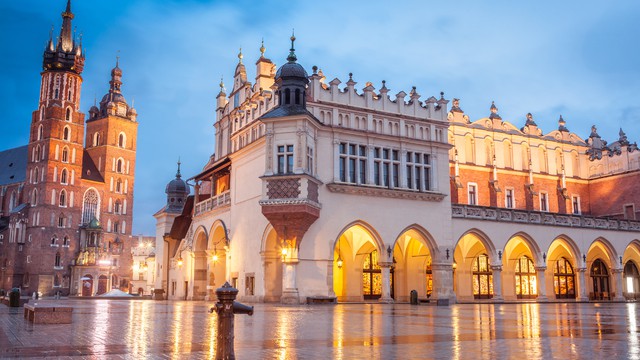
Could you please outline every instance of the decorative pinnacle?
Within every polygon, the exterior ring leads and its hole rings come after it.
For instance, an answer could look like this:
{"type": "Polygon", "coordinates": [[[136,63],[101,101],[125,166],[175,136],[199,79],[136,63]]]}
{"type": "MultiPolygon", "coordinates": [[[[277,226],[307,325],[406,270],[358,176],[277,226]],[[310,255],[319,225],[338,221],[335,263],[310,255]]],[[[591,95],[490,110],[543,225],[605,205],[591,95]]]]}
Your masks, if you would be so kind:
{"type": "Polygon", "coordinates": [[[239,60],[239,64],[242,64],[243,55],[242,53],[242,49],[240,46],[239,50],[239,54],[237,56],[239,60]]]}
{"type": "Polygon", "coordinates": [[[180,160],[180,156],[177,163],[178,167],[177,168],[176,178],[181,178],[180,167],[181,163],[180,160]]]}
{"type": "Polygon", "coordinates": [[[261,56],[261,57],[265,57],[264,56],[266,49],[264,45],[264,39],[262,39],[261,44],[260,50],[261,56]]]}
{"type": "Polygon", "coordinates": [[[295,54],[295,50],[294,43],[296,39],[295,36],[293,29],[292,32],[292,36],[290,37],[291,43],[290,53],[287,58],[288,61],[290,62],[294,62],[298,59],[297,58],[295,54]]]}
{"type": "Polygon", "coordinates": [[[224,85],[223,78],[221,75],[221,79],[219,84],[220,88],[220,91],[223,92],[224,90],[224,85]]]}

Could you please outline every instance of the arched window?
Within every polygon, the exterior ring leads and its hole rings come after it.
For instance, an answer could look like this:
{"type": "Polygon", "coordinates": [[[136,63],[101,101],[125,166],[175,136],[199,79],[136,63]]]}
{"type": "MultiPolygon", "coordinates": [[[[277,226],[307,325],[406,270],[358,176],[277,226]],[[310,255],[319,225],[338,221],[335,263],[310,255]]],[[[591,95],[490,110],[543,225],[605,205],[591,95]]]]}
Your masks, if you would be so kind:
{"type": "Polygon", "coordinates": [[[608,270],[606,265],[601,259],[597,259],[592,263],[590,274],[592,278],[593,293],[590,294],[590,298],[596,300],[606,300],[610,299],[610,294],[609,279],[608,270]]]}
{"type": "Polygon", "coordinates": [[[573,299],[576,297],[575,290],[575,277],[572,265],[568,259],[561,257],[556,263],[554,270],[554,286],[555,294],[557,299],[573,299]]]}
{"type": "Polygon", "coordinates": [[[37,136],[37,140],[42,140],[43,138],[43,126],[41,125],[39,125],[38,130],[37,136]]]}
{"type": "Polygon", "coordinates": [[[116,163],[116,172],[121,173],[123,173],[124,169],[124,163],[123,159],[118,159],[116,163]]]}
{"type": "Polygon", "coordinates": [[[61,183],[63,184],[67,184],[68,177],[67,174],[67,170],[65,169],[63,169],[61,173],[60,180],[61,183]]]}
{"type": "Polygon", "coordinates": [[[572,151],[572,176],[577,177],[579,176],[580,172],[579,161],[579,157],[578,153],[574,151],[573,153],[572,151]]]}
{"type": "Polygon", "coordinates": [[[513,155],[512,146],[511,142],[505,140],[503,148],[504,154],[504,167],[507,168],[513,168],[513,164],[512,157],[513,155]]]}
{"type": "Polygon", "coordinates": [[[548,173],[548,169],[547,152],[546,148],[541,145],[539,148],[539,160],[538,158],[539,166],[539,171],[542,173],[548,173]]]}
{"type": "Polygon", "coordinates": [[[50,245],[52,246],[56,246],[57,244],[57,237],[55,235],[51,238],[51,242],[50,245]]]}
{"type": "Polygon", "coordinates": [[[83,203],[83,209],[82,224],[88,224],[94,217],[99,218],[98,210],[98,206],[99,198],[97,192],[93,189],[88,189],[84,196],[83,203]]]}
{"type": "MultiPolygon", "coordinates": [[[[68,108],[66,110],[65,120],[67,121],[71,121],[71,110],[72,109],[68,108]]],[[[70,96],[70,93],[69,94],[70,96]]]]}
{"type": "Polygon", "coordinates": [[[65,163],[68,163],[69,161],[69,149],[66,145],[62,150],[62,154],[61,161],[65,163]]]}
{"type": "Polygon", "coordinates": [[[36,166],[34,169],[34,175],[32,183],[37,184],[39,180],[39,168],[36,166]]]}
{"type": "Polygon", "coordinates": [[[121,179],[117,179],[116,184],[116,193],[122,193],[122,181],[121,179]]]}
{"type": "Polygon", "coordinates": [[[288,89],[285,89],[285,100],[284,104],[287,105],[291,103],[290,97],[291,97],[290,89],[286,88],[288,89]]]}
{"type": "Polygon", "coordinates": [[[63,130],[63,140],[68,141],[70,140],[70,128],[67,126],[65,126],[63,130]]]}
{"type": "Polygon", "coordinates": [[[33,189],[32,195],[31,198],[31,206],[36,206],[38,203],[38,194],[37,189],[33,189]]]}
{"type": "Polygon", "coordinates": [[[64,189],[60,191],[59,198],[59,206],[62,207],[66,207],[67,205],[67,201],[66,192],[64,189]]]}
{"type": "Polygon", "coordinates": [[[528,256],[523,256],[516,262],[515,275],[516,294],[518,299],[529,299],[537,297],[537,280],[535,267],[533,262],[528,256]]]}
{"type": "Polygon", "coordinates": [[[68,236],[64,236],[63,241],[63,246],[68,247],[70,244],[70,240],[68,236]]]}
{"type": "Polygon", "coordinates": [[[100,144],[100,133],[96,132],[93,137],[93,146],[99,146],[100,144]]]}
{"type": "Polygon", "coordinates": [[[58,218],[58,227],[63,228],[65,227],[65,218],[64,214],[61,213],[58,218]]]}
{"type": "Polygon", "coordinates": [[[59,90],[57,87],[54,92],[54,99],[58,99],[59,94],[59,90]]]}
{"type": "Polygon", "coordinates": [[[555,155],[556,167],[556,173],[558,174],[562,174],[562,171],[564,167],[564,159],[563,154],[561,149],[556,149],[555,155]]]}
{"type": "Polygon", "coordinates": [[[59,252],[57,252],[55,256],[55,260],[54,265],[56,267],[60,267],[61,265],[61,256],[59,252]]]}
{"type": "Polygon", "coordinates": [[[473,289],[474,299],[489,299],[493,297],[493,276],[488,255],[484,254],[479,254],[473,261],[472,267],[473,289]]]}
{"type": "Polygon", "coordinates": [[[638,299],[640,294],[640,274],[637,267],[633,261],[627,261],[624,268],[624,279],[626,290],[626,294],[628,298],[633,298],[638,299]]]}
{"type": "Polygon", "coordinates": [[[296,89],[295,92],[295,104],[299,104],[301,103],[300,98],[300,89],[296,89]]]}
{"type": "Polygon", "coordinates": [[[364,299],[377,299],[381,296],[382,290],[382,281],[381,268],[378,263],[378,254],[377,250],[375,250],[365,256],[362,270],[363,288],[364,299]]]}
{"type": "Polygon", "coordinates": [[[33,160],[34,162],[38,162],[40,159],[40,146],[38,145],[37,144],[34,151],[33,160]]]}
{"type": "Polygon", "coordinates": [[[126,138],[124,133],[120,133],[118,137],[118,146],[122,148],[125,148],[126,144],[126,138]]]}
{"type": "Polygon", "coordinates": [[[114,213],[116,214],[120,214],[121,212],[121,202],[118,200],[117,199],[114,205],[114,213]]]}
{"type": "Polygon", "coordinates": [[[466,135],[465,138],[465,162],[468,163],[475,163],[475,149],[474,140],[472,136],[470,135],[466,135]]]}
{"type": "Polygon", "coordinates": [[[428,256],[426,260],[425,273],[425,279],[426,295],[429,299],[432,294],[433,290],[433,281],[432,264],[432,260],[430,256],[428,256]]]}

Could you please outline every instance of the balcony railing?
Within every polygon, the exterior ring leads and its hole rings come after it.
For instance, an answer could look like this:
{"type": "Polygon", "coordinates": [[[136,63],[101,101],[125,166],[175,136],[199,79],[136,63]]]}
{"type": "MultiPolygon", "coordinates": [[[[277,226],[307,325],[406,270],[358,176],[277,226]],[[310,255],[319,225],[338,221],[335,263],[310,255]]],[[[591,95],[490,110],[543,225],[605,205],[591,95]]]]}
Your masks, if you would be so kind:
{"type": "Polygon", "coordinates": [[[194,210],[194,216],[197,216],[213,210],[227,206],[231,205],[230,190],[228,190],[218,195],[197,203],[194,210]]]}
{"type": "Polygon", "coordinates": [[[563,214],[521,210],[467,205],[452,204],[452,218],[459,218],[474,219],[505,222],[535,224],[544,225],[600,229],[626,231],[640,231],[640,222],[636,221],[622,220],[594,217],[585,216],[574,214],[563,214]]]}

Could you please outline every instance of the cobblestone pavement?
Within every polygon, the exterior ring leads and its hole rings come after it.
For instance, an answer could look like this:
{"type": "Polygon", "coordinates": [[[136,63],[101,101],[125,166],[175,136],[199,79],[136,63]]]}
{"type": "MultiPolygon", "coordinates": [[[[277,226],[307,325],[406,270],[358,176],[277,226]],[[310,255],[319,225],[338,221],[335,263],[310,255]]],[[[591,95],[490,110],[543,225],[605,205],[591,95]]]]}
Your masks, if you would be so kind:
{"type": "MultiPolygon", "coordinates": [[[[383,304],[355,304],[296,306],[256,304],[254,316],[236,315],[235,348],[237,359],[528,359],[640,359],[640,309],[638,304],[556,304],[529,304],[468,304],[445,307],[383,304]]],[[[192,302],[101,300],[62,300],[58,302],[74,307],[73,323],[66,325],[34,325],[23,319],[23,309],[0,306],[0,358],[175,359],[207,359],[215,356],[216,316],[207,312],[212,303],[192,302]]]]}

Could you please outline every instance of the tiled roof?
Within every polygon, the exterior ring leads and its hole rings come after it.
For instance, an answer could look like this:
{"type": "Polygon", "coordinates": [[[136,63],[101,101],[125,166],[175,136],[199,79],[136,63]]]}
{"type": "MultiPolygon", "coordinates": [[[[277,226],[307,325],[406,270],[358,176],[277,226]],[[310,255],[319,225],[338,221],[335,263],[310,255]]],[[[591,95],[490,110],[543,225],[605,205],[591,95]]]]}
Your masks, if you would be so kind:
{"type": "Polygon", "coordinates": [[[87,180],[98,182],[105,182],[99,171],[97,167],[93,161],[87,150],[84,150],[83,156],[82,173],[82,179],[87,180]]]}
{"type": "Polygon", "coordinates": [[[23,182],[26,180],[26,170],[28,158],[28,146],[27,145],[11,149],[0,152],[0,185],[5,185],[23,182]]]}

